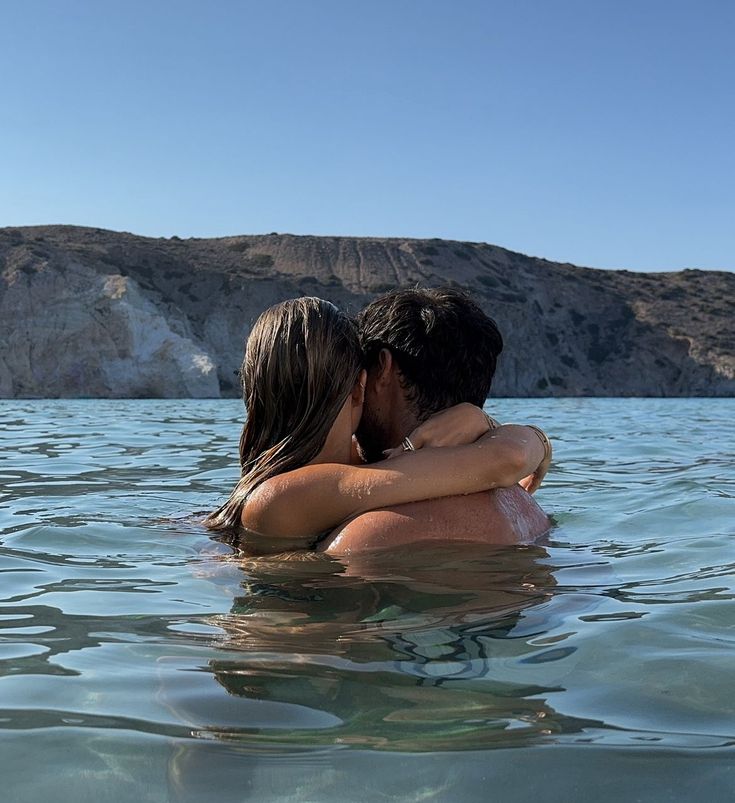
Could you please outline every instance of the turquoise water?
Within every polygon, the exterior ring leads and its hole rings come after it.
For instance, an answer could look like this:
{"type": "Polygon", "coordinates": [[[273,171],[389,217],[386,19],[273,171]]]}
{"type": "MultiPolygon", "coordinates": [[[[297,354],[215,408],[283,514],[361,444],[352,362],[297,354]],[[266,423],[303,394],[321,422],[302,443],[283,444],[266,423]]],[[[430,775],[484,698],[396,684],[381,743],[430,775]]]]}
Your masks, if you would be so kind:
{"type": "Polygon", "coordinates": [[[236,476],[235,453],[241,407],[237,401],[84,401],[0,402],[0,762],[4,801],[30,801],[406,801],[731,800],[735,794],[735,581],[735,400],[564,400],[499,400],[491,409],[502,420],[534,420],[552,435],[557,460],[537,498],[558,522],[547,544],[523,548],[415,548],[374,561],[347,565],[322,557],[301,562],[239,561],[188,518],[193,511],[210,509],[228,491],[236,476]]]}

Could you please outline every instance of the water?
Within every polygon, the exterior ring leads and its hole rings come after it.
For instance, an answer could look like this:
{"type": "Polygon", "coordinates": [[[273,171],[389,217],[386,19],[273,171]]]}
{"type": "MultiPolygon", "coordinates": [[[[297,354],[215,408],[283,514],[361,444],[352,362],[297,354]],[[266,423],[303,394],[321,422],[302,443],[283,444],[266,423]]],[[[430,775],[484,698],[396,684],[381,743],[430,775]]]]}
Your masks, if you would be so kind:
{"type": "Polygon", "coordinates": [[[237,560],[187,517],[212,507],[233,484],[240,404],[233,401],[106,401],[0,402],[0,762],[4,801],[111,801],[406,801],[731,800],[735,794],[735,608],[733,604],[735,553],[735,400],[562,400],[499,401],[491,409],[503,420],[535,420],[552,435],[557,459],[537,498],[558,522],[547,544],[522,548],[419,548],[345,566],[325,557],[299,562],[237,560]]]}

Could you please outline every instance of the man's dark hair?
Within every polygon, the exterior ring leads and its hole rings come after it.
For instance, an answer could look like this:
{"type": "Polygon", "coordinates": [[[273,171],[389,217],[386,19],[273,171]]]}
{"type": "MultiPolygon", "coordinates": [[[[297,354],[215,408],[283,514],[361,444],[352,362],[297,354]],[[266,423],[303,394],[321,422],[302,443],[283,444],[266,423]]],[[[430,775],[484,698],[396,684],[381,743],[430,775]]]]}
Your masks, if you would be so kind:
{"type": "Polygon", "coordinates": [[[446,407],[462,402],[469,402],[482,407],[487,397],[495,371],[497,358],[503,348],[503,340],[495,322],[465,293],[451,288],[414,288],[391,291],[370,303],[358,316],[360,339],[368,369],[377,363],[379,352],[384,348],[390,351],[402,375],[407,394],[416,405],[421,418],[446,407]]]}

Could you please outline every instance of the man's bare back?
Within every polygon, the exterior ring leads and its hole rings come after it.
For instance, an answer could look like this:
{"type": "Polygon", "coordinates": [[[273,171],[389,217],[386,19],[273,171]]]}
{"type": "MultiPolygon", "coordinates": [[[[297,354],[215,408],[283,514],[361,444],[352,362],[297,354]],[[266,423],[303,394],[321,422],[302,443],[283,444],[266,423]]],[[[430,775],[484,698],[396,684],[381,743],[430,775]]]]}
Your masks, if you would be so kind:
{"type": "Polygon", "coordinates": [[[518,486],[459,497],[450,497],[408,504],[369,512],[356,517],[333,532],[320,544],[319,549],[330,554],[341,555],[388,548],[420,541],[434,540],[446,543],[453,541],[493,544],[524,544],[532,542],[550,529],[549,519],[532,497],[518,486]]]}

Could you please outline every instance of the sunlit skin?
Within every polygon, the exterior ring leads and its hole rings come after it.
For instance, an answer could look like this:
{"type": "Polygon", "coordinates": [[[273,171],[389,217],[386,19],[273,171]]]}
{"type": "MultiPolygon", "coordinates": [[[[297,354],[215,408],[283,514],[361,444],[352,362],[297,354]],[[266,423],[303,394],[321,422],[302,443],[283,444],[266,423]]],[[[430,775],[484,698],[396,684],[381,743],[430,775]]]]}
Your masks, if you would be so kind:
{"type": "MultiPolygon", "coordinates": [[[[519,544],[532,542],[549,530],[549,520],[530,494],[517,485],[487,492],[425,500],[397,506],[389,506],[360,515],[338,528],[319,547],[332,555],[352,555],[422,541],[463,541],[499,544],[519,544]]],[[[388,350],[382,351],[377,367],[367,376],[365,398],[372,439],[378,447],[394,447],[419,426],[418,414],[405,390],[398,367],[388,350]]],[[[433,442],[438,445],[468,442],[473,436],[471,431],[463,432],[446,428],[443,433],[437,432],[433,442]]],[[[524,486],[534,491],[538,484],[532,476],[522,479],[524,486]]],[[[392,454],[401,454],[395,448],[392,454]]]]}
{"type": "MultiPolygon", "coordinates": [[[[243,509],[241,523],[248,532],[248,547],[255,552],[272,552],[307,548],[316,538],[345,521],[367,511],[424,499],[436,498],[513,485],[536,469],[544,460],[544,448],[533,431],[525,427],[512,425],[487,432],[487,424],[479,411],[474,417],[473,443],[445,448],[426,448],[369,465],[348,465],[353,457],[352,438],[362,415],[366,378],[364,371],[333,423],[323,448],[309,465],[274,477],[264,482],[252,493],[243,509]]],[[[466,438],[469,426],[463,423],[458,428],[466,438]]],[[[464,423],[466,416],[461,410],[458,415],[464,423]]]]}

